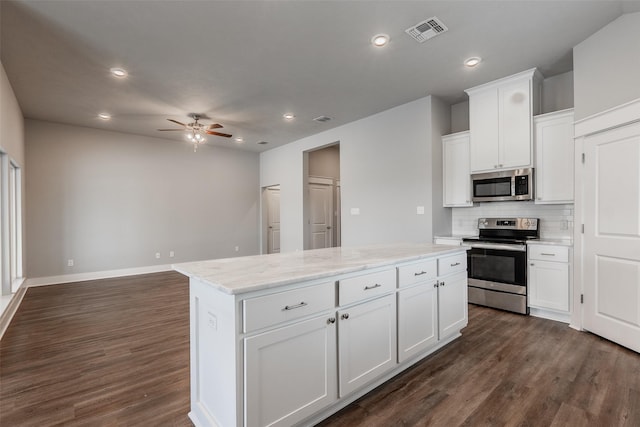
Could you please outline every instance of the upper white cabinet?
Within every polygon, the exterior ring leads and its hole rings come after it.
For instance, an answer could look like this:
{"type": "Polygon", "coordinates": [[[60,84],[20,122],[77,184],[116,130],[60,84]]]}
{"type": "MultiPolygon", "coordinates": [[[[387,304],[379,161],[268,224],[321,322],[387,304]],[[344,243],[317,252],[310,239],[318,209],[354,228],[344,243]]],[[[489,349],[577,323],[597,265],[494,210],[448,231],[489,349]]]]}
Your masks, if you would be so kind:
{"type": "Polygon", "coordinates": [[[443,207],[450,207],[472,206],[471,197],[470,169],[469,156],[469,146],[470,132],[466,131],[448,135],[442,136],[443,152],[443,207]]]}
{"type": "Polygon", "coordinates": [[[534,129],[536,156],[536,204],[572,203],[574,199],[574,132],[573,128],[574,120],[573,108],[534,117],[534,129]]]}
{"type": "Polygon", "coordinates": [[[531,167],[533,162],[532,135],[532,116],[538,112],[542,77],[536,68],[466,90],[469,96],[470,144],[470,168],[472,173],[527,167],[531,167]]]}

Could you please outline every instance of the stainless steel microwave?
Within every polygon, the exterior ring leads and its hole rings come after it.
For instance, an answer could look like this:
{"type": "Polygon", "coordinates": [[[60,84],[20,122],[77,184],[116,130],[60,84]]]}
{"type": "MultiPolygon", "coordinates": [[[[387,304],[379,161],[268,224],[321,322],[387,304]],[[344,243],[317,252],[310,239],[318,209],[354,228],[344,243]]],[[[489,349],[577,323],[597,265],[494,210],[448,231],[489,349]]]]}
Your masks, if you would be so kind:
{"type": "Polygon", "coordinates": [[[514,201],[533,200],[534,182],[534,172],[533,168],[524,168],[504,171],[476,174],[471,174],[472,182],[472,201],[477,202],[500,201],[514,201]]]}

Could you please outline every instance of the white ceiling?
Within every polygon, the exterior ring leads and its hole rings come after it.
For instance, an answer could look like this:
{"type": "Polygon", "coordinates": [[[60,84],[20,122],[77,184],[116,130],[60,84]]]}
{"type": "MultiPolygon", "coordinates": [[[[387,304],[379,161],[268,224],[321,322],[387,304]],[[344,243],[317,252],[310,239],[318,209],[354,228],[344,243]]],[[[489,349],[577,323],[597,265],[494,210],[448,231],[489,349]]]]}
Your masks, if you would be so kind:
{"type": "Polygon", "coordinates": [[[640,11],[640,1],[391,1],[120,1],[110,0],[4,1],[0,2],[1,28],[1,59],[25,117],[184,141],[183,132],[159,132],[155,129],[173,127],[165,118],[188,122],[187,113],[203,113],[225,127],[221,131],[245,138],[242,145],[220,137],[208,137],[208,144],[222,145],[255,151],[263,151],[428,95],[436,95],[451,103],[465,100],[463,89],[537,66],[546,77],[572,70],[572,47],[624,13],[640,11]],[[433,15],[441,19],[450,30],[420,45],[403,30],[433,15]],[[391,43],[384,49],[373,48],[369,39],[380,32],[391,35],[391,43]],[[484,60],[476,70],[465,69],[461,62],[469,56],[481,56],[484,60]],[[110,67],[123,66],[131,75],[125,80],[117,80],[109,74],[110,67]],[[114,116],[108,123],[97,118],[97,113],[106,111],[114,116]],[[285,112],[293,112],[297,119],[288,123],[281,118],[285,112]],[[312,119],[323,114],[333,119],[326,123],[316,123],[312,119]],[[269,141],[268,145],[257,145],[257,141],[269,141]]]}

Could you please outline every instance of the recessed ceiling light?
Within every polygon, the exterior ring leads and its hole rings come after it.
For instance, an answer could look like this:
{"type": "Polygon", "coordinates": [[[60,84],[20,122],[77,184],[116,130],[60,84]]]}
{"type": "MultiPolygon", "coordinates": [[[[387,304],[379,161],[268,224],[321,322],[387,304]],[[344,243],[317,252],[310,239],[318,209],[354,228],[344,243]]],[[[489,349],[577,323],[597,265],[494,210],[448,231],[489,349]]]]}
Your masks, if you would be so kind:
{"type": "Polygon", "coordinates": [[[289,120],[293,120],[295,117],[296,116],[292,113],[285,113],[283,116],[284,119],[289,120]]]}
{"type": "Polygon", "coordinates": [[[472,68],[478,65],[482,60],[480,57],[472,57],[470,58],[469,58],[464,61],[464,65],[467,67],[472,68]]]}
{"type": "Polygon", "coordinates": [[[242,143],[244,141],[242,137],[238,137],[234,138],[237,143],[242,143]]]}
{"type": "Polygon", "coordinates": [[[378,47],[382,47],[386,46],[389,42],[390,40],[390,36],[386,34],[378,34],[373,37],[372,36],[371,42],[374,46],[378,47]]]}
{"type": "Polygon", "coordinates": [[[127,77],[128,74],[126,70],[122,69],[123,68],[113,67],[115,68],[111,68],[110,71],[112,75],[119,78],[123,78],[127,77]]]}
{"type": "Polygon", "coordinates": [[[107,113],[99,113],[98,116],[101,120],[105,120],[106,121],[111,119],[111,115],[107,113]]]}

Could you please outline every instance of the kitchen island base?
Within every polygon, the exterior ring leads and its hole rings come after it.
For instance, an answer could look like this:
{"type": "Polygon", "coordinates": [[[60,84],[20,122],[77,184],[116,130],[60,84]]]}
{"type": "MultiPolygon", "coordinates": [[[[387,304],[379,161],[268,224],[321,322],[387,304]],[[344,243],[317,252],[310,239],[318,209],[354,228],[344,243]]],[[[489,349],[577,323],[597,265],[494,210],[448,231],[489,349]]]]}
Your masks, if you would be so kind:
{"type": "MultiPolygon", "coordinates": [[[[196,426],[218,426],[222,427],[311,425],[324,419],[457,338],[467,323],[466,253],[464,248],[435,245],[404,245],[369,248],[318,250],[300,254],[283,254],[207,262],[211,272],[222,277],[220,269],[229,268],[229,264],[266,261],[274,271],[282,272],[283,264],[298,256],[307,272],[287,275],[283,279],[258,286],[259,277],[247,275],[248,288],[234,289],[201,273],[190,275],[191,355],[191,419],[196,426]]],[[[178,265],[176,269],[186,274],[202,266],[178,265]]]]}

